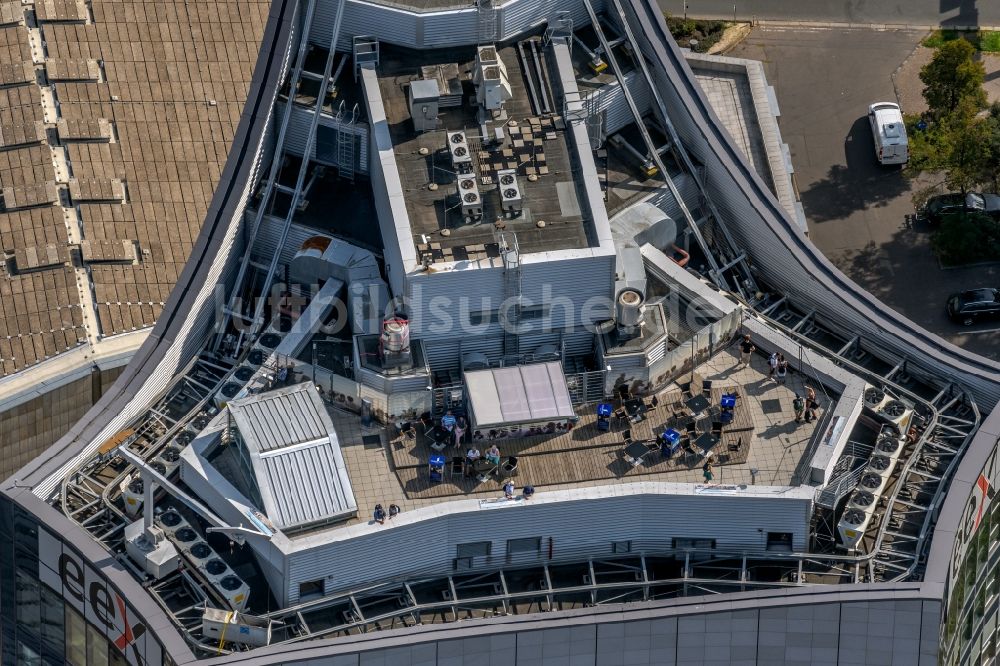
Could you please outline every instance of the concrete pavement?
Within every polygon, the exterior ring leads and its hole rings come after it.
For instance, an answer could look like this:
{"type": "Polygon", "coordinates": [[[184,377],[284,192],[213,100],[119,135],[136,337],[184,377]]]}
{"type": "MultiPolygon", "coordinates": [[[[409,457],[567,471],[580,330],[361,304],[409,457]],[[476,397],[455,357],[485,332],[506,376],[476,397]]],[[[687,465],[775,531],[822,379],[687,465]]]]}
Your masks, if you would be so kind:
{"type": "MultiPolygon", "coordinates": [[[[806,30],[759,26],[728,55],[761,60],[778,99],[782,137],[789,145],[796,180],[814,244],[845,274],[900,313],[959,346],[993,358],[1000,357],[1000,323],[975,327],[972,332],[948,321],[943,311],[948,294],[970,287],[1000,284],[1000,268],[993,266],[941,271],[929,246],[930,230],[924,226],[910,227],[906,217],[914,212],[912,198],[915,191],[932,181],[908,182],[898,169],[878,166],[866,114],[870,102],[896,100],[893,75],[914,50],[925,32],[900,30],[878,31],[855,29],[806,30]]],[[[920,85],[915,76],[897,77],[896,86],[910,87],[920,85]]]]}
{"type": "MultiPolygon", "coordinates": [[[[886,24],[926,26],[1000,26],[1000,3],[995,0],[686,0],[687,16],[718,18],[745,20],[798,21],[861,24],[886,24]]],[[[675,16],[685,15],[685,0],[660,0],[660,7],[675,16]]]]}

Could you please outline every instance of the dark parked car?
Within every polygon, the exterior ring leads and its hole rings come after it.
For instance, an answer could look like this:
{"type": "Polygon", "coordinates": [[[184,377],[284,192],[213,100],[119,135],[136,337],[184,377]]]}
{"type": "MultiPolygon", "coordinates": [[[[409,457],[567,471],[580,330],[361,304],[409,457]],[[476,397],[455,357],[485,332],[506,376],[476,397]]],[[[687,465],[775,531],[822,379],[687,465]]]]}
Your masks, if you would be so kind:
{"type": "Polygon", "coordinates": [[[965,326],[969,326],[979,321],[991,319],[1000,319],[1000,290],[989,288],[982,288],[962,292],[951,296],[948,300],[947,307],[948,314],[951,319],[965,326]]]}
{"type": "Polygon", "coordinates": [[[963,209],[970,212],[985,213],[1000,220],[1000,196],[988,193],[976,193],[970,192],[965,195],[965,203],[964,208],[962,193],[952,193],[935,196],[928,199],[921,212],[931,223],[939,223],[944,216],[963,212],[963,209]]]}

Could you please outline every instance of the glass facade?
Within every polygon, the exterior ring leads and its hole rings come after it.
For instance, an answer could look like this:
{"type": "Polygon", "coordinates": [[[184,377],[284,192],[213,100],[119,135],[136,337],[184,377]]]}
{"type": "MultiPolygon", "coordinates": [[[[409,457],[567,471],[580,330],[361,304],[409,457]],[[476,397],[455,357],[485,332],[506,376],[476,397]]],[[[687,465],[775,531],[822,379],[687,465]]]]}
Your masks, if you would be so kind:
{"type": "Polygon", "coordinates": [[[975,664],[984,666],[997,663],[997,633],[1000,593],[1000,501],[994,500],[983,514],[982,520],[967,549],[947,599],[945,624],[943,629],[942,664],[975,664]]]}
{"type": "MultiPolygon", "coordinates": [[[[113,617],[117,608],[126,608],[120,596],[90,569],[71,564],[67,566],[69,582],[41,560],[53,556],[60,565],[64,561],[61,555],[74,552],[46,530],[41,529],[35,519],[0,495],[0,661],[4,665],[33,666],[70,664],[74,666],[124,666],[128,664],[158,664],[164,661],[161,646],[147,632],[126,645],[124,653],[109,636],[118,632],[113,617]],[[40,541],[47,550],[40,560],[40,541]],[[96,598],[98,608],[92,607],[96,598]]],[[[74,562],[83,562],[83,558],[76,554],[74,562]]],[[[130,629],[138,619],[132,616],[130,629]]]]}

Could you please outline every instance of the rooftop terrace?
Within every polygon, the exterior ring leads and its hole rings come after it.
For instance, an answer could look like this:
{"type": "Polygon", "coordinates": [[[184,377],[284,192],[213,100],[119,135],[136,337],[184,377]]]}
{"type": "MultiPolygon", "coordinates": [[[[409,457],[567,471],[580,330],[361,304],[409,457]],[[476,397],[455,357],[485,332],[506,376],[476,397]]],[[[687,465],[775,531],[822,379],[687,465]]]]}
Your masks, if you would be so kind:
{"type": "MultiPolygon", "coordinates": [[[[766,359],[757,355],[750,368],[736,368],[738,360],[734,350],[722,352],[697,368],[698,377],[712,382],[711,401],[717,405],[723,392],[738,392],[736,420],[724,428],[721,440],[715,447],[715,481],[728,484],[797,485],[808,481],[808,469],[802,458],[814,433],[816,422],[795,424],[792,403],[795,392],[803,392],[808,378],[792,372],[783,385],[767,378],[766,359]],[[758,469],[755,479],[749,470],[758,469]]],[[[652,439],[676,411],[683,412],[681,388],[673,386],[658,394],[658,406],[648,412],[640,423],[614,424],[610,431],[597,430],[594,404],[578,409],[581,421],[569,432],[516,439],[495,439],[502,456],[518,456],[518,474],[513,480],[518,488],[530,483],[540,491],[605,486],[620,482],[651,481],[701,483],[703,458],[679,453],[664,461],[658,452],[651,453],[637,468],[623,459],[623,430],[630,429],[633,439],[652,439]]],[[[441,484],[428,483],[427,462],[433,451],[418,425],[417,439],[381,434],[379,429],[362,429],[357,416],[334,409],[332,414],[359,508],[359,516],[344,524],[369,521],[373,505],[395,503],[404,510],[419,508],[451,499],[496,497],[502,494],[502,480],[479,481],[448,472],[441,484]]],[[[468,443],[461,449],[445,448],[445,457],[464,456],[468,443]]],[[[485,438],[474,443],[484,452],[493,443],[485,438]]],[[[820,399],[824,407],[831,407],[825,399],[820,399]]],[[[698,381],[692,388],[697,393],[698,381]]]]}

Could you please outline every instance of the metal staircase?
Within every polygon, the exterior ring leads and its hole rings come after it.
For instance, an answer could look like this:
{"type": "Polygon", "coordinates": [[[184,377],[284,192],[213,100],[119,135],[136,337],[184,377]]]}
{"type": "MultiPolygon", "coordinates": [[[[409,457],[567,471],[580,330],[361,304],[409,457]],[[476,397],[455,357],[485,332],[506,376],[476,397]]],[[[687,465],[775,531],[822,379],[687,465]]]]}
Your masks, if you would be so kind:
{"type": "Polygon", "coordinates": [[[338,134],[337,143],[337,159],[339,175],[353,183],[356,170],[355,165],[356,125],[359,109],[356,103],[350,113],[346,113],[342,102],[338,117],[337,130],[338,134]]]}
{"type": "Polygon", "coordinates": [[[516,234],[512,232],[506,232],[498,228],[496,232],[496,238],[504,265],[504,301],[501,305],[500,312],[500,320],[504,333],[504,354],[506,358],[517,357],[519,353],[519,342],[518,329],[521,317],[521,279],[520,254],[516,234]]]}
{"type": "Polygon", "coordinates": [[[238,273],[229,306],[224,310],[222,325],[218,331],[214,351],[218,351],[232,317],[236,315],[250,323],[249,330],[242,326],[233,354],[238,357],[245,338],[254,338],[264,324],[262,316],[270,287],[274,277],[282,248],[286,242],[292,219],[300,202],[311,155],[315,146],[318,123],[331,79],[336,52],[336,46],[342,22],[345,0],[338,0],[336,17],[330,39],[328,55],[314,106],[310,126],[293,190],[278,184],[279,169],[290,153],[285,144],[285,138],[294,103],[294,96],[302,75],[304,62],[308,51],[308,39],[315,10],[315,2],[309,3],[300,39],[299,49],[289,88],[289,98],[284,111],[275,152],[263,195],[259,203],[250,233],[246,236],[250,239],[238,273]],[[268,211],[273,210],[275,190],[292,195],[286,212],[281,235],[273,255],[252,316],[248,318],[241,310],[240,304],[244,293],[243,286],[252,251],[252,244],[264,216],[268,211]]]}
{"type": "Polygon", "coordinates": [[[496,11],[491,0],[476,0],[477,14],[477,27],[478,41],[479,45],[485,45],[494,43],[497,39],[497,20],[496,11]]]}

